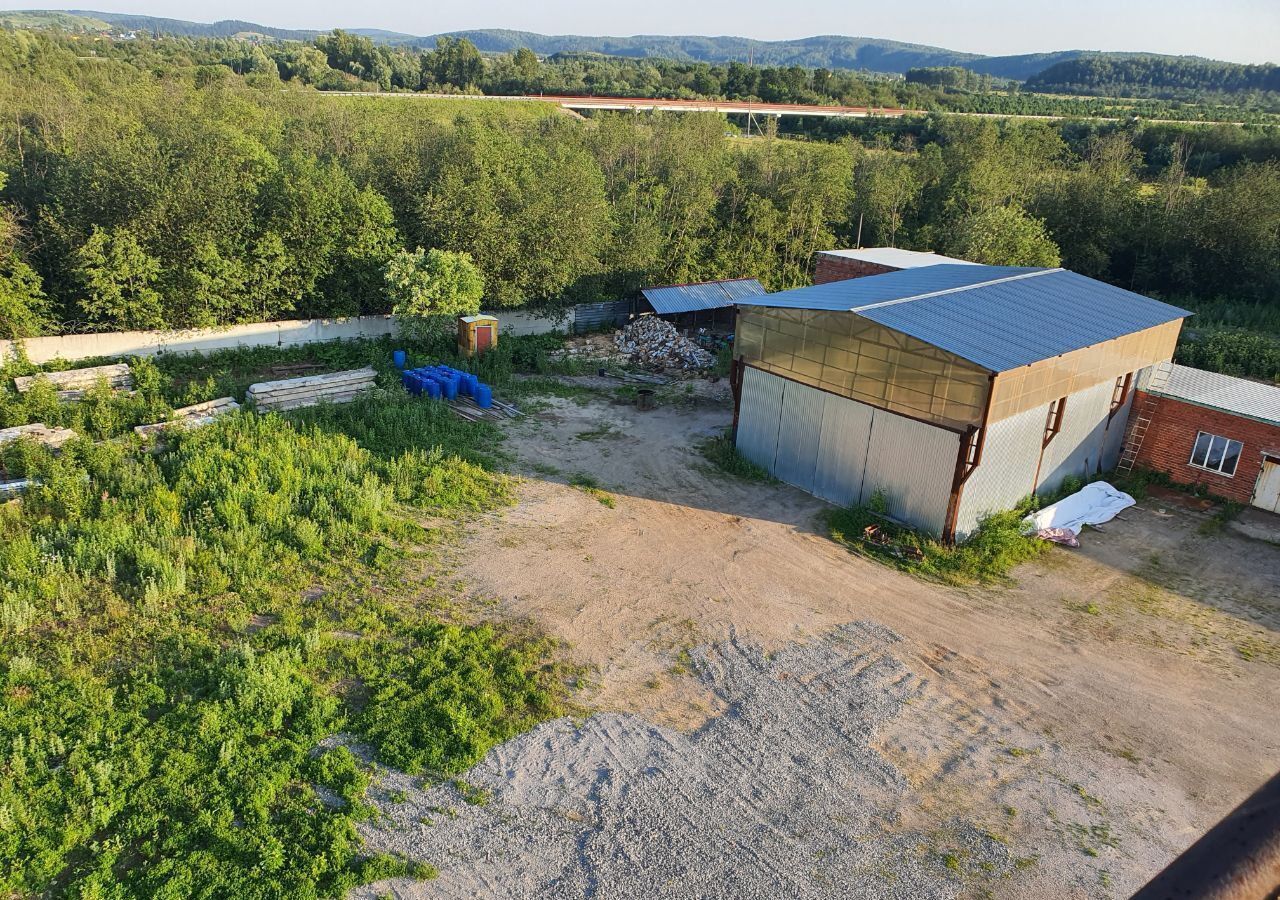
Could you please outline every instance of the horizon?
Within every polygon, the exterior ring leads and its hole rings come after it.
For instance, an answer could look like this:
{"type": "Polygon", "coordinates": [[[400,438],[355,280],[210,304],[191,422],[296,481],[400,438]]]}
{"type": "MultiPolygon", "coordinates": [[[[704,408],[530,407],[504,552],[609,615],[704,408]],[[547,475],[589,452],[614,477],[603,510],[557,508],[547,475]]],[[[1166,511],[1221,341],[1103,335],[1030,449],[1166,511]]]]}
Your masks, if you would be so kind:
{"type": "Polygon", "coordinates": [[[959,11],[941,0],[923,0],[913,6],[853,13],[829,0],[818,0],[790,13],[786,28],[778,28],[767,7],[745,8],[720,0],[689,10],[669,0],[658,0],[639,12],[552,2],[537,10],[486,0],[471,3],[466,10],[447,10],[434,15],[419,8],[375,9],[354,13],[350,7],[327,0],[305,6],[294,0],[269,0],[252,4],[239,0],[201,0],[183,4],[168,0],[143,0],[135,5],[111,4],[40,6],[0,1],[0,11],[67,11],[75,9],[206,23],[235,19],[273,28],[317,31],[371,29],[421,36],[460,31],[501,30],[590,37],[732,37],[763,42],[792,41],[824,36],[885,40],[990,56],[1005,56],[1063,51],[1132,52],[1201,57],[1243,64],[1276,64],[1280,58],[1280,7],[1257,0],[1230,0],[1210,9],[1187,0],[1143,0],[1117,8],[1100,0],[1088,0],[1064,18],[1056,8],[1030,10],[1012,0],[982,0],[959,11]],[[678,21],[685,27],[668,30],[655,22],[678,21]],[[1107,40],[1099,40],[1098,22],[1107,22],[1107,40]],[[998,21],[1002,27],[994,30],[986,23],[998,21]],[[1045,33],[1061,38],[1046,43],[1045,33]]]}

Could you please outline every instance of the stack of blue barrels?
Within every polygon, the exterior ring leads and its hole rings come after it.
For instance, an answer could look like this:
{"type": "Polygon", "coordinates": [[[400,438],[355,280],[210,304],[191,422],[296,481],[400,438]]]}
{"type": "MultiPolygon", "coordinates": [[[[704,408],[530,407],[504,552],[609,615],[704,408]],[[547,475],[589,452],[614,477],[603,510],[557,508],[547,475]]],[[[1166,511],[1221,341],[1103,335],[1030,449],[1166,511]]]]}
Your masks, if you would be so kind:
{"type": "Polygon", "coordinates": [[[489,385],[481,383],[476,375],[444,365],[429,366],[406,370],[406,358],[403,351],[394,351],[393,358],[395,363],[402,371],[402,382],[406,390],[413,395],[425,394],[431,399],[453,400],[460,396],[470,396],[479,408],[489,409],[492,405],[492,391],[489,385]]]}

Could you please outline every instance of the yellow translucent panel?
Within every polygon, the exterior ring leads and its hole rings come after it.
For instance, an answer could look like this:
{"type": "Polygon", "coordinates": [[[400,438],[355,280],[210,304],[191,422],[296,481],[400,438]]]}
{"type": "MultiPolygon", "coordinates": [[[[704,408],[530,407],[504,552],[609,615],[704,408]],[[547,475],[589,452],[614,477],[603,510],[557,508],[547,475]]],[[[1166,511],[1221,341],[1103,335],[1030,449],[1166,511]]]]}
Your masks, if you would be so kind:
{"type": "Polygon", "coordinates": [[[986,404],[990,373],[966,361],[932,346],[849,313],[754,308],[739,311],[737,352],[747,363],[809,385],[910,416],[954,428],[981,423],[986,404]]]}
{"type": "Polygon", "coordinates": [[[1181,320],[1166,324],[1078,350],[1000,374],[996,377],[990,419],[994,422],[1033,408],[1046,405],[1060,398],[1103,383],[1109,383],[1145,367],[1171,358],[1181,326],[1181,320]]]}

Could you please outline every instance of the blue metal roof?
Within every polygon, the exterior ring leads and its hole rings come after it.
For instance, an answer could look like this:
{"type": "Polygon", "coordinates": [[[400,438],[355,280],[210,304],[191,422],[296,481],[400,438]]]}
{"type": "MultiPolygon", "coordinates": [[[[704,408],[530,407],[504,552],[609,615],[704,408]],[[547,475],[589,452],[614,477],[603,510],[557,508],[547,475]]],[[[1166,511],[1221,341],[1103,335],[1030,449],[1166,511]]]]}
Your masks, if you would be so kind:
{"type": "Polygon", "coordinates": [[[764,295],[765,290],[757,279],[736,279],[692,284],[645,288],[641,292],[659,315],[699,311],[730,307],[742,298],[764,295]]]}
{"type": "Polygon", "coordinates": [[[1189,316],[1186,310],[1062,269],[983,266],[937,265],[811,286],[738,301],[743,305],[851,312],[955,354],[994,372],[1005,371],[1189,316]]]}

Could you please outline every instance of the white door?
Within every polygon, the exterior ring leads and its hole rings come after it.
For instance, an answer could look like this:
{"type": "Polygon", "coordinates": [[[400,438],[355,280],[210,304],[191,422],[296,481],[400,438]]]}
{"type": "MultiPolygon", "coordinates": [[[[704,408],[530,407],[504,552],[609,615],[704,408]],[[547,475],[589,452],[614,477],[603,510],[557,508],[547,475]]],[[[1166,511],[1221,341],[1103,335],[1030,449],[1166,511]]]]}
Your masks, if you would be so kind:
{"type": "Polygon", "coordinates": [[[1280,512],[1280,458],[1264,456],[1262,467],[1255,488],[1252,505],[1273,512],[1280,512]]]}

